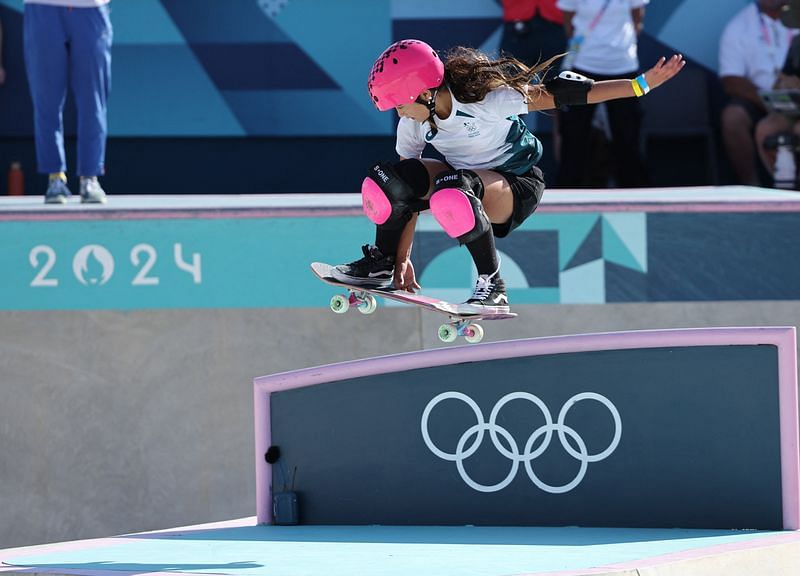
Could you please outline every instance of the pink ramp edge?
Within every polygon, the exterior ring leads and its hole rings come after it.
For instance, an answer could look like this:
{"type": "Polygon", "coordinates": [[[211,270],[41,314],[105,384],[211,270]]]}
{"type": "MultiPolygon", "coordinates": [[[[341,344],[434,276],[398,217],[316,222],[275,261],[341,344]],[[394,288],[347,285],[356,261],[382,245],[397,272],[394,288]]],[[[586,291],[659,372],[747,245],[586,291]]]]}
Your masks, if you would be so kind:
{"type": "Polygon", "coordinates": [[[384,224],[390,216],[392,211],[391,203],[379,186],[369,177],[364,179],[361,190],[362,194],[362,203],[363,209],[368,218],[376,224],[384,224]]]}
{"type": "Polygon", "coordinates": [[[471,203],[462,191],[454,188],[445,188],[434,193],[430,199],[430,209],[434,217],[448,235],[453,238],[457,238],[471,231],[475,226],[475,215],[471,203]]]}
{"type": "Polygon", "coordinates": [[[706,328],[630,331],[524,339],[413,352],[345,362],[258,377],[254,379],[254,405],[257,521],[260,525],[272,523],[271,496],[272,469],[263,457],[271,443],[270,402],[271,393],[360,377],[461,363],[565,353],[668,347],[739,345],[775,345],[778,351],[778,361],[783,527],[788,530],[800,530],[800,454],[798,450],[798,411],[796,337],[795,327],[723,327],[706,328]]]}

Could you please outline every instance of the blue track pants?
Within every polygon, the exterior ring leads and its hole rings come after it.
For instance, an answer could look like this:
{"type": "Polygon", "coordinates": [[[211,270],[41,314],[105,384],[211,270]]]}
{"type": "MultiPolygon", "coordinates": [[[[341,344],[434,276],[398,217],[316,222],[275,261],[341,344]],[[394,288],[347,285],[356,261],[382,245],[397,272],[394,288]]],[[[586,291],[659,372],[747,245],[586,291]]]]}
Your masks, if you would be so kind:
{"type": "Polygon", "coordinates": [[[74,8],[26,3],[24,14],[24,48],[26,68],[34,110],[34,124],[38,169],[43,173],[66,172],[64,145],[63,111],[68,85],[72,88],[77,111],[77,171],[80,176],[89,177],[103,174],[107,131],[107,102],[111,81],[111,48],[113,35],[108,5],[95,8],[74,8]]]}

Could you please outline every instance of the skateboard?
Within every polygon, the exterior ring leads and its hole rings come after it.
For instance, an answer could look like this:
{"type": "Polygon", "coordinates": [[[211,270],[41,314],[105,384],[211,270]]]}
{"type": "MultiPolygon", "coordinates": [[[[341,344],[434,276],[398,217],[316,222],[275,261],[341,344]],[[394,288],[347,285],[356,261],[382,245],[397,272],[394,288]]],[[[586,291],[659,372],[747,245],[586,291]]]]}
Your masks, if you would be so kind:
{"type": "Polygon", "coordinates": [[[325,263],[313,262],[310,269],[319,279],[328,284],[344,288],[348,291],[348,295],[338,294],[331,298],[330,307],[333,312],[342,314],[354,307],[364,314],[371,314],[377,309],[376,296],[412,305],[443,314],[449,318],[448,322],[441,325],[438,330],[438,337],[443,342],[449,343],[455,341],[458,336],[463,336],[468,343],[477,343],[483,339],[484,331],[481,325],[475,322],[479,320],[500,320],[517,317],[515,313],[500,313],[486,312],[464,304],[454,304],[438,299],[398,289],[351,285],[340,281],[332,277],[332,266],[325,263]]]}

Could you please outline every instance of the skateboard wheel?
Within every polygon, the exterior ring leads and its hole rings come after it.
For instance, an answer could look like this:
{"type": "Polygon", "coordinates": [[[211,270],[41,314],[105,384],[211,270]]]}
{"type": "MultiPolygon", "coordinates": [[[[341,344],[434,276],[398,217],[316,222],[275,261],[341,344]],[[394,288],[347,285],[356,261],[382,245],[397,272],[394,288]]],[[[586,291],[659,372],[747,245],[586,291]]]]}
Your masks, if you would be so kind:
{"type": "Polygon", "coordinates": [[[359,312],[366,315],[371,314],[376,310],[377,306],[377,301],[375,297],[371,294],[366,294],[363,299],[358,308],[359,312]]]}
{"type": "Polygon", "coordinates": [[[438,336],[441,341],[447,343],[453,342],[457,337],[457,329],[453,325],[447,324],[442,324],[439,328],[438,332],[438,336]]]}
{"type": "Polygon", "coordinates": [[[337,294],[331,298],[330,305],[331,310],[336,313],[341,314],[346,313],[349,308],[349,301],[347,297],[337,294]]]}
{"type": "Polygon", "coordinates": [[[469,343],[478,343],[483,339],[484,335],[484,331],[481,325],[475,324],[471,324],[466,330],[465,336],[465,340],[469,343]]]}

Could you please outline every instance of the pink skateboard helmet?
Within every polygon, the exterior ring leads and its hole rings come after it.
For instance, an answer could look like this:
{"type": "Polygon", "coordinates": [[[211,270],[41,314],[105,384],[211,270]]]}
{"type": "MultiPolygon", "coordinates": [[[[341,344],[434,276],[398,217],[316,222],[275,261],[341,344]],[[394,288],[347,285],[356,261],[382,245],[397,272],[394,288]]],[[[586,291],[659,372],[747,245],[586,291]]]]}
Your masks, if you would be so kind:
{"type": "Polygon", "coordinates": [[[424,90],[440,87],[444,77],[444,65],[434,50],[427,43],[411,39],[396,42],[389,46],[376,61],[369,76],[368,87],[371,98],[379,110],[386,111],[399,105],[413,103],[424,90]]]}

